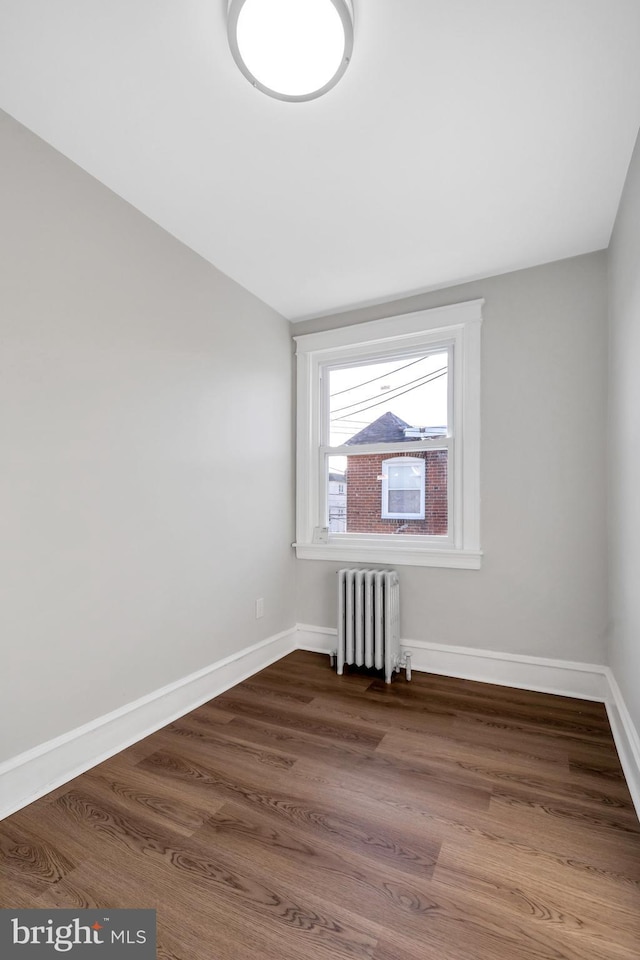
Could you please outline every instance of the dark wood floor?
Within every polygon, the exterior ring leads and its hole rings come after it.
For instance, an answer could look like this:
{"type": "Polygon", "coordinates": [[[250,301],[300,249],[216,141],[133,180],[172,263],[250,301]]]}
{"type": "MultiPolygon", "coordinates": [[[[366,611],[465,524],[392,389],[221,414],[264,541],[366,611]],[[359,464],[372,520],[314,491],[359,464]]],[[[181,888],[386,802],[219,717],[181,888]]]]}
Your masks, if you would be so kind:
{"type": "Polygon", "coordinates": [[[640,955],[640,827],[625,786],[603,705],[417,673],[409,685],[399,676],[391,686],[359,675],[336,677],[327,658],[299,651],[1,823],[0,860],[9,907],[152,907],[158,909],[159,957],[188,960],[308,960],[339,958],[382,960],[636,960],[640,955]]]}

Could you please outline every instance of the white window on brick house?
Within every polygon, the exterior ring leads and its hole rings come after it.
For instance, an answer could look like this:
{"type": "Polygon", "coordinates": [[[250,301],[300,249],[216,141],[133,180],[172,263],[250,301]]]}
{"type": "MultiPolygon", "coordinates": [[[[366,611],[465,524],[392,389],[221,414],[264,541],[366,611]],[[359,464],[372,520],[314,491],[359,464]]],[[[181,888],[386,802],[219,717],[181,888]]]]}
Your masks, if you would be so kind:
{"type": "Polygon", "coordinates": [[[425,518],[425,459],[408,457],[399,457],[382,461],[382,505],[381,512],[382,518],[390,519],[421,520],[425,518]]]}
{"type": "Polygon", "coordinates": [[[298,386],[296,553],[302,559],[478,568],[481,561],[479,534],[480,378],[481,300],[295,337],[297,346],[298,386]],[[331,519],[333,483],[329,479],[341,475],[345,478],[346,515],[338,531],[331,519]]]}

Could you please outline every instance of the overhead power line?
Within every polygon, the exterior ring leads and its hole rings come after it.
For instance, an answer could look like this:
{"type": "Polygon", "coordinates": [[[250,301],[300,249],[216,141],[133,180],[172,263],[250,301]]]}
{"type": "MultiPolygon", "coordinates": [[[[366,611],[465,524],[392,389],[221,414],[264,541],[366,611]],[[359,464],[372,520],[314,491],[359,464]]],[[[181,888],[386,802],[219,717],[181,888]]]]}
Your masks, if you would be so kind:
{"type": "Polygon", "coordinates": [[[346,392],[349,392],[374,382],[377,380],[389,377],[398,372],[424,360],[426,356],[417,359],[380,375],[351,387],[340,390],[330,394],[330,397],[337,396],[346,392]]]}
{"type": "MultiPolygon", "coordinates": [[[[430,382],[430,379],[435,379],[434,374],[439,374],[446,371],[448,367],[444,366],[437,369],[412,380],[402,383],[385,393],[385,398],[392,398],[395,393],[402,388],[414,384],[422,385],[418,381],[426,383],[430,382]]],[[[375,399],[371,395],[370,397],[355,401],[340,408],[333,409],[332,414],[355,407],[359,407],[363,404],[375,399]]],[[[355,409],[352,413],[356,414],[361,411],[355,409]]]]}
{"type": "MultiPolygon", "coordinates": [[[[393,389],[385,394],[383,399],[370,405],[375,406],[383,404],[390,399],[394,399],[410,391],[400,389],[416,383],[416,387],[411,387],[412,390],[446,374],[448,367],[444,366],[413,380],[404,383],[393,389]]],[[[331,412],[334,414],[356,407],[350,414],[346,414],[341,417],[331,417],[332,421],[338,419],[344,419],[349,416],[355,416],[359,414],[370,407],[360,405],[367,403],[375,398],[372,396],[336,409],[331,412]]]]}
{"type": "MultiPolygon", "coordinates": [[[[398,397],[417,389],[425,383],[427,383],[446,375],[447,369],[443,368],[442,372],[436,372],[427,379],[421,383],[395,394],[391,399],[397,399],[398,397]]],[[[384,399],[371,404],[370,405],[354,411],[355,414],[359,414],[367,410],[386,403],[390,395],[386,395],[384,399]]],[[[347,414],[341,417],[332,417],[330,422],[334,422],[348,419],[353,414],[347,414]]]]}

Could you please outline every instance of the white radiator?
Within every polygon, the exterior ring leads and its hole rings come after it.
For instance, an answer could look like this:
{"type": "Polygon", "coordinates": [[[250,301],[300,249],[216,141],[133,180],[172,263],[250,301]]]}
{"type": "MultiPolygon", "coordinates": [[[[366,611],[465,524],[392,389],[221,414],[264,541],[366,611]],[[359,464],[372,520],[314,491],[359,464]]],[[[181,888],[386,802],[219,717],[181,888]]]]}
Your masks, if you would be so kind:
{"type": "Polygon", "coordinates": [[[338,644],[335,656],[337,660],[337,673],[342,675],[345,663],[384,670],[386,683],[391,682],[393,672],[405,667],[407,680],[411,678],[410,655],[400,656],[400,634],[399,581],[396,571],[380,570],[343,569],[338,571],[338,644]]]}

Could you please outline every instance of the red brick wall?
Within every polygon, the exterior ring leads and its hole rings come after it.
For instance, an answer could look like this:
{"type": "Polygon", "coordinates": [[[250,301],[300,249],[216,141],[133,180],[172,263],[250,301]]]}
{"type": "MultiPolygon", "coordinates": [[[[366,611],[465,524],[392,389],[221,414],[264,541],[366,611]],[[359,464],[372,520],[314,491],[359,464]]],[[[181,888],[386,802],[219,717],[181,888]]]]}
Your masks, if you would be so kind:
{"type": "Polygon", "coordinates": [[[348,457],[346,473],[347,495],[347,532],[362,533],[394,533],[402,526],[401,534],[447,535],[447,450],[431,450],[396,454],[380,454],[348,457]],[[382,462],[392,456],[405,456],[418,457],[425,460],[425,520],[382,519],[382,462]]]}

